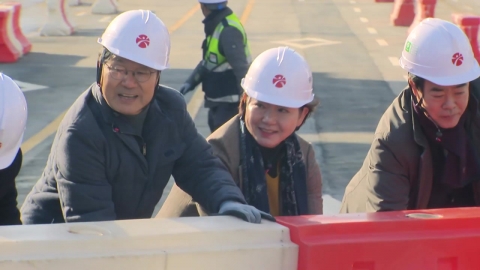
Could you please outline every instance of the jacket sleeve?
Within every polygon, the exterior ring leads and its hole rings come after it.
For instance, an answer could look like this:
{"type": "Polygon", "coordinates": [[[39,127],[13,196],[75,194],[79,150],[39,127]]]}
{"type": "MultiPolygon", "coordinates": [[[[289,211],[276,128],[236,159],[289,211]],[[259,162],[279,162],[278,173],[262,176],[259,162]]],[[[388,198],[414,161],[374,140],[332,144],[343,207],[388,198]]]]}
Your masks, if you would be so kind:
{"type": "Polygon", "coordinates": [[[191,85],[191,89],[193,89],[199,85],[202,82],[203,78],[208,71],[204,66],[204,62],[203,60],[199,62],[193,71],[188,78],[187,77],[186,83],[189,83],[191,85]]]}
{"type": "Polygon", "coordinates": [[[116,219],[116,215],[112,198],[112,189],[107,179],[103,145],[99,139],[98,134],[90,134],[84,130],[80,131],[74,127],[70,127],[59,136],[55,151],[56,158],[55,175],[63,215],[66,222],[107,221],[116,219]]]}
{"type": "Polygon", "coordinates": [[[347,187],[342,204],[341,213],[367,212],[371,212],[401,210],[407,209],[409,200],[410,186],[407,171],[401,161],[395,154],[399,152],[397,149],[392,149],[392,147],[400,147],[401,143],[388,142],[388,139],[377,135],[373,142],[364,162],[360,170],[353,178],[347,187]]]}
{"type": "Polygon", "coordinates": [[[15,183],[15,179],[19,173],[22,163],[22,154],[21,150],[19,150],[14,160],[10,166],[4,169],[0,170],[0,225],[17,225],[21,224],[19,211],[17,207],[17,192],[15,183]]]}
{"type": "Polygon", "coordinates": [[[307,159],[307,184],[308,200],[309,214],[323,214],[323,209],[322,186],[322,180],[320,168],[316,160],[315,153],[311,144],[309,144],[308,151],[306,155],[307,159]]]}
{"type": "Polygon", "coordinates": [[[240,85],[241,81],[245,76],[248,70],[249,65],[245,51],[245,47],[242,33],[236,28],[231,26],[227,26],[221,33],[219,40],[220,47],[224,54],[227,61],[232,68],[234,73],[237,80],[238,85],[240,85]]]}
{"type": "Polygon", "coordinates": [[[197,131],[192,120],[185,107],[183,126],[180,132],[183,139],[186,144],[186,148],[182,156],[176,161],[173,171],[173,175],[178,186],[187,193],[210,213],[217,213],[221,204],[225,201],[231,200],[242,203],[246,203],[244,198],[240,190],[234,182],[231,175],[219,159],[213,155],[212,148],[202,136],[197,131]]]}

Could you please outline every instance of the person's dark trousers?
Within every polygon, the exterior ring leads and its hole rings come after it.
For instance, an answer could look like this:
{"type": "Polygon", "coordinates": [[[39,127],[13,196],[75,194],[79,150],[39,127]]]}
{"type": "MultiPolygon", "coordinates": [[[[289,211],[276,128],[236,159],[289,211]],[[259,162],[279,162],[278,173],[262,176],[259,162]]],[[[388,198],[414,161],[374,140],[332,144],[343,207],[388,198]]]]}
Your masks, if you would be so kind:
{"type": "Polygon", "coordinates": [[[233,117],[237,115],[238,113],[238,109],[239,103],[223,103],[209,109],[208,116],[208,124],[212,133],[215,130],[233,117]]]}

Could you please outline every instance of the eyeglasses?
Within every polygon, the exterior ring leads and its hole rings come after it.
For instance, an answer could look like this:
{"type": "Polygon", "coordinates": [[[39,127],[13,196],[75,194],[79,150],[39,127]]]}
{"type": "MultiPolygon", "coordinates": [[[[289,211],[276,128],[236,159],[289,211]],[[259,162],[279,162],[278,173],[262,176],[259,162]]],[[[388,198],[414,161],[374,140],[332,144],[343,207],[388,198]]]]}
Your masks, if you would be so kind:
{"type": "Polygon", "coordinates": [[[131,72],[133,77],[135,78],[137,82],[143,82],[148,81],[152,74],[157,72],[158,71],[141,70],[133,71],[125,69],[124,67],[116,66],[113,67],[105,63],[105,66],[109,69],[109,73],[112,78],[118,80],[123,80],[128,74],[128,72],[131,72]]]}

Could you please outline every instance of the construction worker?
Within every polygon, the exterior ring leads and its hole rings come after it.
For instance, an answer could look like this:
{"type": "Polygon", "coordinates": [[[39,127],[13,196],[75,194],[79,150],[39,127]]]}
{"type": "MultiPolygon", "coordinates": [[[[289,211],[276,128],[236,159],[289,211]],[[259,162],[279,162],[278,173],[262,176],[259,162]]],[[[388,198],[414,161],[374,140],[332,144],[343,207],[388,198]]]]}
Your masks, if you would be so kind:
{"type": "Polygon", "coordinates": [[[227,5],[227,0],[199,0],[205,19],[203,20],[206,37],[202,45],[203,57],[193,72],[179,90],[184,95],[195,88],[198,84],[202,83],[202,88],[205,94],[205,107],[209,108],[208,117],[208,124],[212,132],[238,113],[238,106],[242,90],[240,84],[241,80],[245,75],[248,69],[251,59],[246,33],[239,19],[227,5]]]}
{"type": "MultiPolygon", "coordinates": [[[[245,90],[240,103],[239,114],[209,136],[207,140],[212,146],[215,154],[221,159],[233,176],[235,181],[241,188],[248,203],[263,211],[268,212],[274,216],[291,216],[311,214],[322,214],[322,181],[320,171],[312,145],[296,135],[295,131],[299,129],[318,104],[312,90],[312,74],[306,61],[295,51],[286,47],[268,49],[255,59],[242,82],[242,86],[245,90]]],[[[191,197],[180,189],[174,186],[157,217],[171,217],[201,215],[208,215],[207,211],[193,202],[191,197]]]]}
{"type": "Polygon", "coordinates": [[[21,224],[20,218],[20,214],[17,207],[17,192],[15,183],[15,179],[18,175],[22,164],[22,153],[20,149],[26,125],[27,117],[27,104],[23,93],[13,80],[5,74],[0,73],[0,225],[16,225],[21,224]]]}
{"type": "Polygon", "coordinates": [[[394,210],[463,207],[480,205],[480,118],[478,101],[480,97],[480,70],[467,37],[459,27],[444,20],[429,18],[421,22],[408,36],[400,60],[401,67],[408,72],[408,86],[393,102],[381,118],[375,132],[374,140],[362,166],[347,186],[341,208],[341,213],[387,211],[394,210]]]}
{"type": "Polygon", "coordinates": [[[159,85],[161,72],[168,67],[170,40],[168,30],[160,19],[150,11],[132,10],[120,14],[112,21],[98,41],[103,47],[97,66],[97,82],[91,85],[75,102],[68,111],[58,129],[46,167],[41,177],[27,197],[21,211],[23,224],[32,224],[150,218],[172,173],[177,184],[210,211],[238,216],[249,222],[260,223],[262,215],[269,216],[246,204],[243,196],[227,170],[213,154],[209,145],[197,131],[193,122],[187,111],[184,97],[176,90],[159,85]]]}

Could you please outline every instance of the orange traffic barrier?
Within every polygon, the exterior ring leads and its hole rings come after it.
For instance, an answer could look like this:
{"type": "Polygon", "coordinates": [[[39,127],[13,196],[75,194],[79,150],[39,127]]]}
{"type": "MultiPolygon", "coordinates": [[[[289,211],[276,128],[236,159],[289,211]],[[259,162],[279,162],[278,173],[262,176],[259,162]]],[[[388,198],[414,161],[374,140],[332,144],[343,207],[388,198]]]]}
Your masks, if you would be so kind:
{"type": "Polygon", "coordinates": [[[299,246],[298,270],[408,270],[432,270],[436,269],[451,270],[480,269],[480,257],[478,253],[480,246],[480,208],[457,208],[452,209],[423,210],[419,211],[402,211],[361,214],[343,214],[331,216],[316,216],[278,217],[277,222],[289,228],[291,240],[299,246]]]}
{"type": "Polygon", "coordinates": [[[464,31],[468,38],[472,47],[475,57],[480,64],[480,50],[478,40],[478,35],[480,23],[480,16],[467,15],[459,14],[452,14],[453,22],[456,24],[464,31]]]}
{"type": "Polygon", "coordinates": [[[16,62],[22,55],[23,48],[20,43],[16,38],[13,29],[13,7],[0,4],[0,62],[7,63],[16,62]]]}
{"type": "Polygon", "coordinates": [[[376,3],[383,3],[388,2],[389,3],[394,2],[394,0],[375,0],[376,3]]]}
{"type": "Polygon", "coordinates": [[[26,38],[21,29],[20,22],[20,18],[21,10],[22,6],[21,3],[15,2],[5,2],[7,3],[2,3],[2,5],[12,6],[13,8],[13,13],[12,17],[13,21],[13,26],[12,24],[14,34],[17,40],[21,43],[22,47],[22,54],[26,54],[30,52],[32,48],[32,45],[30,41],[26,38]]]}
{"type": "Polygon", "coordinates": [[[435,13],[435,8],[437,1],[438,0],[417,0],[416,10],[414,19],[408,30],[408,34],[409,33],[423,20],[427,18],[433,18],[435,13]]]}
{"type": "Polygon", "coordinates": [[[413,21],[415,16],[414,5],[414,0],[395,0],[393,10],[390,16],[390,20],[393,25],[396,26],[409,26],[411,25],[413,21]]]}

